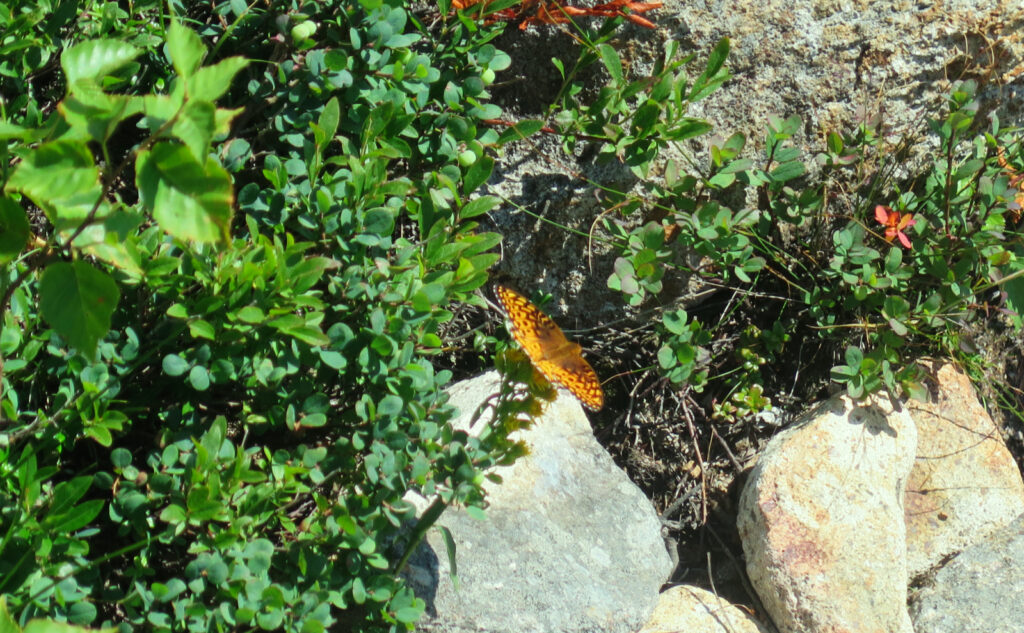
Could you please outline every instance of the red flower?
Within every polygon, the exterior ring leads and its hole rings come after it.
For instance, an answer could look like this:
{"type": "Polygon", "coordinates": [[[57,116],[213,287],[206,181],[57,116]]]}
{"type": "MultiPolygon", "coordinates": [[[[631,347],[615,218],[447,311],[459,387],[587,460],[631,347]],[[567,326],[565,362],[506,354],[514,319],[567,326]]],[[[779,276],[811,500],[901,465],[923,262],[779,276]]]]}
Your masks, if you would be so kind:
{"type": "Polygon", "coordinates": [[[912,214],[908,213],[902,215],[898,212],[886,206],[881,205],[877,205],[875,209],[875,217],[878,222],[885,226],[885,239],[889,242],[898,237],[901,244],[908,249],[912,248],[911,242],[903,230],[915,224],[912,214]]]}

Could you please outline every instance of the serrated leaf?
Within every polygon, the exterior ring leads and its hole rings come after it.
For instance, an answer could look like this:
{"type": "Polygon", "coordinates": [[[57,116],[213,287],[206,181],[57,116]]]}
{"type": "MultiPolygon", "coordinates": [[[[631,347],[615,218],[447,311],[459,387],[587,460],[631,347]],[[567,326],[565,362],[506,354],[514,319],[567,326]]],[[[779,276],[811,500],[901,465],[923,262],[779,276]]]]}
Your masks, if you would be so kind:
{"type": "Polygon", "coordinates": [[[30,226],[25,212],[16,202],[5,196],[0,196],[0,262],[4,262],[17,256],[25,249],[30,235],[30,226]]]}
{"type": "Polygon", "coordinates": [[[231,177],[214,160],[209,158],[201,165],[185,146],[159,142],[149,151],[140,155],[137,173],[137,185],[144,205],[150,209],[161,228],[178,239],[203,243],[226,242],[232,215],[233,194],[231,177]]]}
{"type": "MultiPolygon", "coordinates": [[[[249,60],[239,56],[233,56],[211,65],[199,69],[187,83],[188,96],[192,99],[197,99],[212,102],[224,95],[231,86],[234,76],[249,64],[249,60]]],[[[241,112],[242,108],[233,110],[218,109],[218,113],[232,112],[232,117],[241,112]]],[[[220,126],[217,131],[221,131],[220,126]]]]}
{"type": "Polygon", "coordinates": [[[199,69],[201,62],[207,51],[200,37],[194,32],[181,24],[176,20],[172,20],[166,36],[167,50],[175,70],[182,79],[188,79],[199,69]]]}
{"type": "MultiPolygon", "coordinates": [[[[102,194],[98,170],[91,154],[84,144],[67,141],[57,141],[42,145],[27,154],[22,162],[17,165],[5,188],[23,193],[46,212],[51,221],[63,220],[74,221],[85,219],[93,209],[102,194]]],[[[101,204],[98,218],[105,214],[106,206],[101,204]]]]}
{"type": "Polygon", "coordinates": [[[194,99],[186,103],[179,113],[170,132],[183,141],[189,148],[197,161],[205,161],[209,153],[211,141],[216,132],[215,107],[211,102],[194,99]]]}
{"type": "Polygon", "coordinates": [[[40,310],[44,319],[74,347],[89,355],[95,351],[97,343],[110,329],[111,317],[120,297],[118,286],[109,276],[85,262],[77,261],[72,263],[60,262],[47,266],[41,277],[39,287],[40,310]]]}
{"type": "Polygon", "coordinates": [[[96,79],[98,84],[102,78],[131,61],[142,51],[138,48],[123,41],[111,39],[99,39],[86,41],[75,45],[66,50],[61,56],[61,65],[70,90],[73,94],[75,83],[83,79],[96,79]]]}

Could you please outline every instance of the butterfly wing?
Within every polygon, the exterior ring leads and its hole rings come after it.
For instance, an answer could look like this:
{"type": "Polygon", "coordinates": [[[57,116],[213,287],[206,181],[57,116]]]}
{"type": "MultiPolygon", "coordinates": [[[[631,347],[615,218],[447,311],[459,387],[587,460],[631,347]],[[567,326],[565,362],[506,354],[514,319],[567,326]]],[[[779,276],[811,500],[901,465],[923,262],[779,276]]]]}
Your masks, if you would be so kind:
{"type": "Polygon", "coordinates": [[[582,404],[595,411],[600,410],[604,404],[603,391],[596,373],[586,360],[577,354],[575,356],[542,361],[535,364],[549,379],[560,384],[570,391],[582,404]]]}
{"type": "Polygon", "coordinates": [[[587,407],[598,411],[603,405],[603,392],[595,372],[582,356],[580,346],[569,341],[559,327],[547,316],[522,295],[504,286],[496,286],[496,293],[512,324],[512,333],[529,357],[534,366],[550,381],[563,385],[587,407]]]}

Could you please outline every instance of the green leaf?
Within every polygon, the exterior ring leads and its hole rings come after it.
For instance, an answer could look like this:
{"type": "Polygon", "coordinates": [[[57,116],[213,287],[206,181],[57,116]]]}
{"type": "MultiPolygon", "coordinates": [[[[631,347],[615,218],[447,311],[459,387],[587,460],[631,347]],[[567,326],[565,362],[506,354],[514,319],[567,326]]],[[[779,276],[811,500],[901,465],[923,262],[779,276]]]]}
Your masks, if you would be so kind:
{"type": "Polygon", "coordinates": [[[361,577],[357,577],[353,579],[352,592],[353,599],[356,604],[363,604],[366,600],[366,589],[361,577]]]}
{"type": "Polygon", "coordinates": [[[463,192],[467,194],[471,193],[477,189],[489,179],[492,173],[495,162],[491,157],[484,155],[479,158],[465,173],[463,177],[463,192]]]}
{"type": "Polygon", "coordinates": [[[894,319],[906,318],[909,314],[910,306],[906,300],[898,296],[887,296],[883,305],[883,314],[887,317],[894,319]]]}
{"type": "Polygon", "coordinates": [[[87,475],[83,475],[59,484],[54,488],[52,501],[50,511],[53,514],[61,514],[70,511],[74,506],[88,490],[92,483],[93,478],[87,475]]]}
{"type": "Polygon", "coordinates": [[[729,52],[730,43],[728,38],[722,38],[709,56],[708,64],[703,72],[693,83],[688,99],[693,102],[699,101],[714,91],[729,78],[729,72],[722,68],[729,52]]]}
{"type": "Polygon", "coordinates": [[[246,306],[235,312],[235,318],[245,323],[254,324],[262,323],[266,318],[265,313],[259,307],[253,306],[246,306]]]}
{"type": "Polygon", "coordinates": [[[72,263],[62,262],[52,264],[45,269],[40,280],[39,291],[40,310],[44,319],[74,347],[89,355],[95,351],[97,343],[110,329],[111,317],[121,295],[116,283],[108,276],[85,262],[77,261],[72,263]]]}
{"type": "Polygon", "coordinates": [[[312,428],[323,427],[327,421],[327,417],[322,413],[311,414],[302,416],[298,421],[299,425],[303,427],[312,428]]]}
{"type": "Polygon", "coordinates": [[[104,446],[108,447],[112,445],[113,437],[109,429],[99,426],[91,425],[85,427],[83,431],[85,436],[104,446]]]}
{"type": "Polygon", "coordinates": [[[864,360],[863,352],[857,347],[850,346],[846,348],[845,357],[847,364],[852,370],[859,370],[864,360]]]}
{"type": "Polygon", "coordinates": [[[224,505],[217,499],[210,498],[210,489],[205,486],[195,486],[189,492],[187,496],[187,504],[189,515],[192,520],[205,521],[214,519],[224,511],[224,505]]]}
{"type": "Polygon", "coordinates": [[[57,516],[47,516],[46,523],[51,527],[53,531],[60,533],[72,533],[84,527],[90,523],[99,515],[103,508],[105,502],[101,499],[93,499],[80,504],[67,513],[57,516]]]}
{"type": "Polygon", "coordinates": [[[456,591],[459,589],[459,581],[457,571],[456,543],[450,530],[444,526],[436,526],[442,537],[445,547],[449,564],[449,576],[456,591]]]}
{"type": "Polygon", "coordinates": [[[770,175],[773,180],[778,183],[782,183],[805,174],[805,168],[802,162],[793,161],[781,164],[771,171],[770,175]]]}
{"type": "MultiPolygon", "coordinates": [[[[7,185],[7,190],[21,191],[46,212],[51,221],[63,220],[78,221],[86,218],[103,195],[98,172],[92,156],[84,144],[65,141],[57,141],[42,145],[27,154],[22,162],[17,165],[7,185]]],[[[106,214],[106,206],[101,204],[99,218],[106,214]]]]}
{"type": "Polygon", "coordinates": [[[386,395],[381,401],[378,406],[377,411],[378,415],[382,417],[396,417],[401,413],[404,408],[405,404],[400,396],[392,395],[386,395]]]}
{"type": "Polygon", "coordinates": [[[192,367],[189,373],[189,383],[198,391],[204,391],[210,386],[210,378],[209,373],[206,368],[200,365],[197,365],[192,367]]]}
{"type": "Polygon", "coordinates": [[[171,235],[181,240],[208,243],[227,241],[234,199],[231,177],[210,157],[201,165],[189,150],[181,145],[158,143],[151,150],[140,155],[137,173],[137,185],[144,205],[151,210],[158,224],[171,235]]]}
{"type": "Polygon", "coordinates": [[[111,452],[111,463],[117,468],[122,469],[130,465],[132,461],[132,453],[127,449],[122,447],[118,447],[111,452]]]}
{"type": "Polygon", "coordinates": [[[898,336],[906,336],[908,333],[908,328],[900,321],[894,318],[888,319],[888,323],[893,332],[898,336]]]}
{"type": "Polygon", "coordinates": [[[187,519],[187,515],[185,510],[182,506],[175,504],[171,504],[162,511],[159,516],[160,520],[170,524],[177,524],[185,522],[187,519]]]}
{"type": "MultiPolygon", "coordinates": [[[[1018,276],[1011,279],[1003,284],[1003,288],[1006,292],[1007,297],[1006,302],[1009,309],[1013,311],[1009,318],[1015,327],[1019,329],[1024,325],[1024,293],[1024,276],[1018,276]]],[[[929,311],[934,312],[938,310],[940,300],[937,293],[926,302],[926,307],[929,311]]]]}
{"type": "Polygon", "coordinates": [[[684,140],[702,135],[712,130],[713,126],[704,120],[687,118],[675,127],[670,129],[666,134],[667,138],[674,141],[679,141],[684,140]]]}
{"type": "Polygon", "coordinates": [[[183,26],[176,20],[172,20],[170,27],[167,32],[167,50],[176,72],[184,79],[191,77],[199,68],[203,58],[206,53],[206,48],[198,35],[191,30],[183,26]]]}
{"type": "Polygon", "coordinates": [[[334,138],[336,134],[340,119],[340,109],[337,97],[332,97],[325,105],[318,119],[318,125],[324,136],[324,139],[318,139],[318,144],[324,145],[334,138]]]}
{"type": "Polygon", "coordinates": [[[0,263],[8,261],[19,255],[25,248],[30,235],[30,226],[25,212],[19,205],[8,197],[0,195],[0,263]]]}
{"type": "MultiPolygon", "coordinates": [[[[249,61],[239,55],[225,59],[215,64],[203,67],[188,80],[187,84],[188,96],[193,99],[212,102],[220,98],[230,88],[235,75],[248,65],[249,61]]],[[[231,118],[239,113],[242,109],[230,110],[219,109],[218,113],[231,113],[231,118]]],[[[225,134],[227,130],[222,127],[223,120],[218,119],[218,132],[225,134]]]]}
{"type": "Polygon", "coordinates": [[[422,615],[424,610],[416,606],[407,606],[396,610],[395,613],[395,618],[400,622],[411,624],[417,622],[422,615]]]}
{"type": "Polygon", "coordinates": [[[915,381],[906,381],[901,384],[905,393],[911,398],[923,403],[927,403],[929,399],[929,392],[926,386],[919,382],[915,381]]]}
{"type": "Polygon", "coordinates": [[[607,44],[599,44],[598,49],[602,62],[613,80],[617,85],[623,81],[623,74],[621,62],[617,53],[613,47],[607,44]]]}
{"type": "Polygon", "coordinates": [[[190,364],[183,358],[175,354],[168,354],[163,359],[162,364],[163,372],[170,376],[179,376],[185,373],[189,368],[190,364]]]}
{"type": "Polygon", "coordinates": [[[856,369],[843,365],[831,367],[830,373],[833,380],[837,382],[845,382],[849,380],[858,373],[856,369]]]}
{"type": "Polygon", "coordinates": [[[670,347],[666,346],[662,346],[659,350],[657,356],[659,364],[662,369],[670,369],[677,364],[676,356],[670,347]]]}
{"type": "MultiPolygon", "coordinates": [[[[118,633],[119,629],[116,627],[109,627],[100,629],[88,628],[72,624],[57,622],[51,620],[36,618],[27,623],[22,633],[118,633]]],[[[19,628],[8,629],[0,622],[0,633],[16,633],[22,630],[19,628]]],[[[89,606],[93,606],[93,611],[95,614],[95,608],[90,602],[89,606]]]]}
{"type": "Polygon", "coordinates": [[[181,139],[192,152],[194,158],[200,162],[205,161],[210,150],[211,141],[217,130],[215,118],[216,110],[215,106],[210,102],[198,100],[189,100],[178,114],[171,131],[172,134],[181,139]]]}
{"type": "Polygon", "coordinates": [[[138,48],[123,41],[110,39],[86,41],[75,45],[64,51],[61,57],[61,64],[70,92],[74,92],[76,83],[84,79],[93,79],[98,85],[105,76],[128,63],[142,51],[138,48]]]}
{"type": "Polygon", "coordinates": [[[459,218],[465,220],[486,213],[498,205],[500,199],[495,196],[482,196],[473,200],[464,206],[459,211],[459,218]]]}
{"type": "Polygon", "coordinates": [[[324,346],[330,344],[330,339],[322,331],[318,326],[310,324],[297,315],[284,315],[268,322],[267,324],[275,328],[282,333],[295,338],[311,346],[318,347],[324,346]]]}
{"type": "Polygon", "coordinates": [[[105,93],[94,80],[83,80],[74,85],[74,94],[69,94],[60,105],[60,110],[71,129],[62,140],[94,140],[105,142],[112,136],[122,121],[141,112],[146,98],[105,93]]]}
{"type": "Polygon", "coordinates": [[[385,208],[376,208],[367,212],[363,220],[363,227],[366,232],[381,235],[389,235],[393,231],[395,214],[392,210],[385,208]]]}
{"type": "Polygon", "coordinates": [[[18,140],[27,143],[39,140],[45,136],[45,130],[25,127],[8,122],[0,121],[0,140],[4,141],[11,140],[18,140]]]}
{"type": "Polygon", "coordinates": [[[216,331],[213,325],[207,321],[200,319],[195,319],[188,323],[190,334],[195,338],[204,338],[210,340],[216,340],[216,331]]]}
{"type": "Polygon", "coordinates": [[[541,120],[524,120],[517,123],[503,131],[498,140],[496,145],[500,146],[512,141],[525,139],[539,131],[544,127],[545,123],[541,120]]]}

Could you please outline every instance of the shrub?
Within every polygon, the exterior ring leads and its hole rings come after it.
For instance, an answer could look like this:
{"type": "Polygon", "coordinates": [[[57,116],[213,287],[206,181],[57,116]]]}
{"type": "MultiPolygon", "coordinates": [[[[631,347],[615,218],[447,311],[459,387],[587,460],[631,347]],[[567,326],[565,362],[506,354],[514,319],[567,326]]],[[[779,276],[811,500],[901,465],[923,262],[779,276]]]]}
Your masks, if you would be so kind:
{"type": "Polygon", "coordinates": [[[65,14],[54,23],[6,15],[12,33],[30,34],[39,51],[17,64],[9,48],[2,63],[5,94],[33,85],[24,76],[59,56],[61,71],[47,88],[13,102],[1,130],[14,158],[0,201],[3,264],[3,455],[0,587],[17,622],[43,616],[79,625],[113,623],[127,629],[203,631],[224,628],[302,630],[410,629],[424,608],[397,575],[406,550],[447,504],[481,510],[483,472],[522,453],[499,432],[474,439],[452,428],[443,388],[451,373],[434,369],[449,304],[480,301],[471,294],[485,282],[499,236],[478,231],[475,219],[498,201],[471,195],[489,175],[494,161],[483,150],[499,138],[479,120],[500,115],[485,88],[510,60],[487,42],[501,29],[453,18],[427,30],[397,1],[256,5],[224,2],[186,16],[199,33],[145,4],[138,23],[109,4],[89,5],[78,24],[65,14]],[[408,490],[439,499],[417,527],[408,490]]]}
{"type": "Polygon", "coordinates": [[[1023,187],[1020,130],[1002,127],[994,115],[988,131],[978,130],[974,83],[957,85],[950,97],[948,115],[929,122],[930,137],[915,142],[938,144],[938,158],[925,174],[897,179],[897,162],[916,140],[906,138],[896,152],[881,139],[875,123],[866,122],[851,134],[829,134],[826,150],[816,156],[823,178],[806,185],[804,157],[788,141],[802,125],[798,117],[769,119],[761,159],[744,157],[745,137],[737,133],[714,145],[702,162],[681,141],[709,133],[711,125],[687,115],[689,105],[713,92],[727,77],[728,40],[720,42],[699,74],[688,70],[694,56],[679,57],[675,43],[669,43],[652,76],[631,81],[624,77],[617,53],[597,35],[574,69],[562,72],[568,83],[554,118],[567,139],[587,138],[606,160],[621,160],[639,177],[635,191],[608,194],[604,225],[619,251],[607,284],[633,306],[640,306],[661,293],[667,271],[683,271],[706,285],[735,291],[736,305],[716,322],[703,323],[669,305],[664,308],[665,326],[659,329],[658,368],[671,384],[701,389],[707,380],[720,381],[732,404],[715,405],[715,416],[730,419],[769,407],[758,367],[777,359],[791,332],[813,332],[835,363],[830,376],[856,398],[884,387],[894,393],[924,397],[916,358],[930,354],[958,355],[964,324],[992,310],[1002,311],[1019,330],[1024,262],[1019,226],[1023,187]],[[609,80],[588,105],[575,100],[584,90],[570,79],[600,58],[609,80]],[[721,335],[733,358],[708,369],[705,344],[721,335]],[[747,304],[752,296],[774,298],[778,309],[747,304]],[[701,258],[699,267],[679,265],[687,254],[701,258]],[[668,148],[687,161],[660,158],[668,148]],[[745,330],[725,334],[731,319],[745,330]],[[756,206],[737,205],[729,201],[757,199],[756,206]],[[646,220],[632,216],[653,207],[646,220]],[[651,176],[659,159],[663,174],[651,176]],[[826,208],[828,195],[839,200],[826,208]]]}

